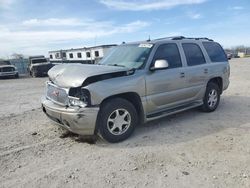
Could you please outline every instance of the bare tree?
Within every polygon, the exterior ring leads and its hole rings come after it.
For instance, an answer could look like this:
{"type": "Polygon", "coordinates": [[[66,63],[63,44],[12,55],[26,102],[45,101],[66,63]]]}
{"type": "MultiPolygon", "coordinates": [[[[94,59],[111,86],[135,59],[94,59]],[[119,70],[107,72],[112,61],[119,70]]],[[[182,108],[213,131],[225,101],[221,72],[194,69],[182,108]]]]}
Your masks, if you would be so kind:
{"type": "Polygon", "coordinates": [[[22,54],[14,53],[10,56],[14,59],[24,59],[24,55],[22,54]]]}

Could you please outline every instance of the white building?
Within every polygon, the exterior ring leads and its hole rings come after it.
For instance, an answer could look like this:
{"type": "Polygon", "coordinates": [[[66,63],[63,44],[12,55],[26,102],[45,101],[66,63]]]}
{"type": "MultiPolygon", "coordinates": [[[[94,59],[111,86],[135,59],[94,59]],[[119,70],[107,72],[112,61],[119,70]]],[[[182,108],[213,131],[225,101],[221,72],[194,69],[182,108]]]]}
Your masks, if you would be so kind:
{"type": "Polygon", "coordinates": [[[111,44],[113,45],[105,45],[90,47],[80,48],[63,50],[51,51],[49,51],[49,57],[51,62],[54,63],[84,63],[91,64],[96,63],[101,60],[106,53],[113,47],[117,45],[111,44]]]}

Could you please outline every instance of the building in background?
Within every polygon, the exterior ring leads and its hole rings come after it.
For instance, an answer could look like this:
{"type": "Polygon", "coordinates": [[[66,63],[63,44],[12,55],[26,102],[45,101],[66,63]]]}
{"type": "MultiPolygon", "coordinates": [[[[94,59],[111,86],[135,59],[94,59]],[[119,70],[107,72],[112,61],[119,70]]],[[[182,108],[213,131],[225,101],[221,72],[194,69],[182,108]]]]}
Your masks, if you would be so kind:
{"type": "Polygon", "coordinates": [[[91,64],[98,63],[110,49],[116,46],[115,44],[110,44],[112,45],[104,45],[89,47],[80,48],[61,50],[53,51],[49,51],[49,58],[51,63],[76,63],[91,64]]]}

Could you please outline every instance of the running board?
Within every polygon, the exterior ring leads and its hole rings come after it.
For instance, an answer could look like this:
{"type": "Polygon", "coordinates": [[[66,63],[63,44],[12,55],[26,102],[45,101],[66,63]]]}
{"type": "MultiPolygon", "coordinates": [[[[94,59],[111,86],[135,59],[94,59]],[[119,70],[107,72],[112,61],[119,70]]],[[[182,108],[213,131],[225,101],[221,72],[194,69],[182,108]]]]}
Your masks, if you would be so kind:
{"type": "Polygon", "coordinates": [[[147,121],[149,121],[160,118],[166,116],[181,112],[186,110],[194,108],[202,105],[204,103],[202,102],[194,102],[192,103],[187,104],[180,106],[179,106],[175,108],[170,109],[158,112],[150,114],[146,116],[147,121]]]}

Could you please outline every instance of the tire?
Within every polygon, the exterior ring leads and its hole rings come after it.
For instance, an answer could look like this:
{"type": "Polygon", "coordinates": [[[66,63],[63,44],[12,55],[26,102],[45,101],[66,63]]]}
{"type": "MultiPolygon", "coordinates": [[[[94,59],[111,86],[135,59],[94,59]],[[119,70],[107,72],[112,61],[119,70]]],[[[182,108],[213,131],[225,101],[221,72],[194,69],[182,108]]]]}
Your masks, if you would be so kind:
{"type": "Polygon", "coordinates": [[[38,75],[35,71],[31,71],[31,76],[33,77],[37,77],[38,75]]]}
{"type": "Polygon", "coordinates": [[[202,111],[207,112],[211,112],[215,111],[219,104],[220,100],[220,90],[218,85],[212,82],[207,84],[206,92],[203,100],[203,105],[201,107],[202,111]]]}
{"type": "Polygon", "coordinates": [[[19,78],[19,74],[17,73],[15,76],[15,78],[19,78]]]}
{"type": "Polygon", "coordinates": [[[136,110],[134,106],[128,101],[124,99],[120,98],[116,98],[109,100],[104,103],[101,108],[98,117],[98,126],[99,132],[102,138],[111,143],[115,143],[120,142],[130,137],[133,132],[138,121],[137,111],[136,110]]]}

